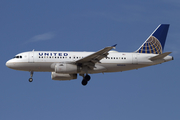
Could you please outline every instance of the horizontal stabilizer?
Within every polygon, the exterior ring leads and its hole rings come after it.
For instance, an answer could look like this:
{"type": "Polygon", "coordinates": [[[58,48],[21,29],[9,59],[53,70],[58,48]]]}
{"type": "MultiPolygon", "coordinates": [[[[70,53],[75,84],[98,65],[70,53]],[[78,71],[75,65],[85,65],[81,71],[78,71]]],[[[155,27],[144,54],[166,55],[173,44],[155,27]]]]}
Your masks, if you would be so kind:
{"type": "Polygon", "coordinates": [[[166,52],[162,54],[160,54],[158,55],[150,58],[150,60],[154,61],[155,60],[162,59],[171,53],[173,52],[166,52]]]}

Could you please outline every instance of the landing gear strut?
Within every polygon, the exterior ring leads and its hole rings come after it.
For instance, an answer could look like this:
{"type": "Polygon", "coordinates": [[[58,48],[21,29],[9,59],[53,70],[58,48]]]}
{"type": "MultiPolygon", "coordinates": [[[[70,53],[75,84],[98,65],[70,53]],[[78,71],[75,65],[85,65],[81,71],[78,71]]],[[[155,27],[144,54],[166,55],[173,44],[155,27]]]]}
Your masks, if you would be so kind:
{"type": "Polygon", "coordinates": [[[88,82],[91,78],[88,74],[85,76],[83,76],[83,78],[82,82],[81,82],[83,86],[86,86],[88,82]]]}
{"type": "Polygon", "coordinates": [[[33,80],[32,76],[33,78],[33,71],[30,71],[30,74],[31,78],[29,78],[29,82],[32,82],[33,80]]]}

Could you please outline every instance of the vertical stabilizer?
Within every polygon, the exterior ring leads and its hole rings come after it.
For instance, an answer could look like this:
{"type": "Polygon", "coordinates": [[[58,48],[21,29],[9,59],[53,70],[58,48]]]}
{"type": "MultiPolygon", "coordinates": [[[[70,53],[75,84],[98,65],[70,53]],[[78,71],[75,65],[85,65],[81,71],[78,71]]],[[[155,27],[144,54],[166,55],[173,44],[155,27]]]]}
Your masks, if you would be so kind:
{"type": "Polygon", "coordinates": [[[160,24],[148,38],[141,46],[136,52],[139,53],[147,53],[158,54],[162,54],[162,50],[163,51],[166,39],[169,27],[169,24],[160,24]]]}

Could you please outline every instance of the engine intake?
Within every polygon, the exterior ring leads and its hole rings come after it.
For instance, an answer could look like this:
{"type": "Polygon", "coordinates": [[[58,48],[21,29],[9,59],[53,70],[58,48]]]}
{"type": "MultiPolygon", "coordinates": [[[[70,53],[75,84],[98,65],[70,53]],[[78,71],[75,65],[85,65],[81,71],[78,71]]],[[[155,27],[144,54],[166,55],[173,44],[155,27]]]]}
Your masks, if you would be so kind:
{"type": "Polygon", "coordinates": [[[68,80],[77,79],[77,74],[63,74],[52,72],[51,75],[52,80],[68,80]]]}

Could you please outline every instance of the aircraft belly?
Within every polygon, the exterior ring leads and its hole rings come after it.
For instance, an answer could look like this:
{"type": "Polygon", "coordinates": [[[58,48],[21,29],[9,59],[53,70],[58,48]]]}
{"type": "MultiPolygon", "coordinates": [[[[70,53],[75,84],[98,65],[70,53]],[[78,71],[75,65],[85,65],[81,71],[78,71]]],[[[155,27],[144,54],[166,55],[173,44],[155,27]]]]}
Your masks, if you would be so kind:
{"type": "Polygon", "coordinates": [[[46,72],[50,72],[54,70],[51,68],[51,64],[53,63],[34,63],[20,62],[19,63],[17,62],[15,63],[13,63],[13,69],[24,71],[35,71],[46,72]]]}
{"type": "Polygon", "coordinates": [[[102,66],[106,68],[107,70],[104,72],[118,72],[130,70],[136,69],[148,66],[150,65],[145,65],[131,64],[120,64],[116,63],[118,64],[103,64],[102,66]]]}
{"type": "Polygon", "coordinates": [[[54,70],[55,69],[51,68],[51,64],[53,64],[49,62],[43,63],[39,62],[41,63],[36,63],[33,65],[32,63],[32,67],[33,71],[37,71],[46,72],[53,72],[54,70]]]}

